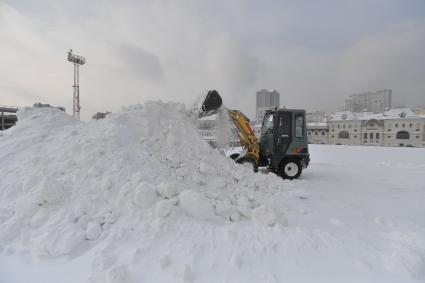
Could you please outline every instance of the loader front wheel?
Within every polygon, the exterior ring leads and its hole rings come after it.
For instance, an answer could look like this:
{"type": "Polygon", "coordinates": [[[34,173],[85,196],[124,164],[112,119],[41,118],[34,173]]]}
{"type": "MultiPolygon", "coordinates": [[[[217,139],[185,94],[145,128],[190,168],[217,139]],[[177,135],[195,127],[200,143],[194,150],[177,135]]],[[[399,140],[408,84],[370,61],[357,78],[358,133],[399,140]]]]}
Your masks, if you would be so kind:
{"type": "Polygon", "coordinates": [[[258,172],[258,167],[255,161],[251,158],[247,157],[242,157],[244,158],[237,159],[236,162],[240,164],[245,165],[247,167],[252,168],[254,172],[258,172]]]}
{"type": "Polygon", "coordinates": [[[302,169],[300,162],[296,159],[286,159],[281,162],[281,163],[278,170],[278,173],[282,178],[291,180],[296,179],[301,175],[302,169]]]}

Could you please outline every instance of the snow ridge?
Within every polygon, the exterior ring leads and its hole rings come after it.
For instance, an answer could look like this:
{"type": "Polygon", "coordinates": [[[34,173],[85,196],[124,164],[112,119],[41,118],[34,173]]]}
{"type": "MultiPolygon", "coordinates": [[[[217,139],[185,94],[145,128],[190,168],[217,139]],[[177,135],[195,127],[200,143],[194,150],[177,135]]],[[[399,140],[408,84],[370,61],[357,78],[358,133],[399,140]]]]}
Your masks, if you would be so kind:
{"type": "MultiPolygon", "coordinates": [[[[246,168],[237,165],[218,153],[202,140],[183,106],[175,103],[149,102],[144,105],[136,105],[103,120],[82,123],[55,109],[25,109],[19,112],[19,124],[2,138],[2,181],[0,191],[0,247],[6,247],[10,245],[44,259],[83,252],[82,246],[89,246],[109,237],[114,237],[124,229],[136,228],[142,223],[165,217],[192,217],[201,221],[211,221],[218,224],[251,219],[252,210],[262,203],[262,193],[251,179],[267,184],[266,188],[278,185],[279,179],[275,177],[255,175],[246,168]]],[[[275,225],[278,221],[263,212],[255,214],[255,220],[266,225],[275,225]]]]}

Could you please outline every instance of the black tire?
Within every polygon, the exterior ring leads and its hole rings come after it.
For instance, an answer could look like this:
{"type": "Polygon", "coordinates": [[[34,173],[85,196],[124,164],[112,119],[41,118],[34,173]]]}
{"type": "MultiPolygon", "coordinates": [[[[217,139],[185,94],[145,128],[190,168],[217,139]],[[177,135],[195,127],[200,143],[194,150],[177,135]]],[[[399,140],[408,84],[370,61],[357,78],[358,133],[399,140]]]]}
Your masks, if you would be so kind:
{"type": "Polygon", "coordinates": [[[282,161],[279,167],[278,172],[278,173],[282,178],[291,180],[296,179],[300,176],[302,171],[302,167],[300,161],[297,159],[292,158],[290,159],[286,159],[282,161]]]}
{"type": "Polygon", "coordinates": [[[239,156],[239,154],[237,153],[233,153],[235,154],[230,155],[230,157],[232,160],[236,160],[239,156]]]}
{"type": "Polygon", "coordinates": [[[236,159],[236,163],[241,164],[248,164],[252,165],[252,168],[254,172],[258,172],[258,167],[255,161],[251,158],[250,158],[245,157],[241,158],[237,160],[236,159]]]}

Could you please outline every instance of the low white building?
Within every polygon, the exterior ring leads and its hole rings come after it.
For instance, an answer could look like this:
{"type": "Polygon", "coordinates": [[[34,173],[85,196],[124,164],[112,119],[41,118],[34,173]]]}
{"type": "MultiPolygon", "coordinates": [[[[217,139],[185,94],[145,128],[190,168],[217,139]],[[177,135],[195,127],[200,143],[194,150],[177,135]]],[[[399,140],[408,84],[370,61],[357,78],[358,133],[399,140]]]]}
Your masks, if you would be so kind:
{"type": "Polygon", "coordinates": [[[314,111],[312,112],[307,112],[306,115],[306,122],[309,123],[318,123],[327,121],[328,113],[324,111],[314,111]]]}
{"type": "Polygon", "coordinates": [[[307,123],[307,128],[308,142],[311,144],[328,144],[329,142],[329,131],[328,126],[326,122],[310,122],[312,123],[307,123]]]}
{"type": "Polygon", "coordinates": [[[338,112],[331,116],[327,122],[329,129],[329,144],[354,145],[393,146],[424,147],[425,139],[424,133],[425,131],[425,118],[416,114],[407,108],[399,108],[390,110],[380,114],[368,113],[369,112],[357,113],[352,113],[348,111],[338,112]]]}

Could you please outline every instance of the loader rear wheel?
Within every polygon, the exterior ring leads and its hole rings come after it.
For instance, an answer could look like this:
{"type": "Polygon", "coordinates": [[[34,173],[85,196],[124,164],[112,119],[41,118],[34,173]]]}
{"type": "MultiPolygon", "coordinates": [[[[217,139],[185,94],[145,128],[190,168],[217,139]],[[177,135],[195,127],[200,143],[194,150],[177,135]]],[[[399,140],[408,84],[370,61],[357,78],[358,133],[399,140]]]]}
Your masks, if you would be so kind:
{"type": "Polygon", "coordinates": [[[278,173],[282,178],[291,180],[296,179],[301,175],[302,169],[300,162],[296,159],[286,159],[281,162],[281,163],[278,170],[278,173]]]}

